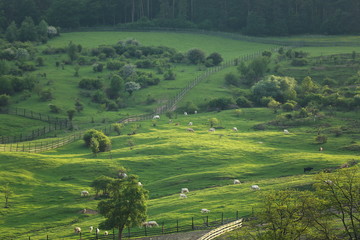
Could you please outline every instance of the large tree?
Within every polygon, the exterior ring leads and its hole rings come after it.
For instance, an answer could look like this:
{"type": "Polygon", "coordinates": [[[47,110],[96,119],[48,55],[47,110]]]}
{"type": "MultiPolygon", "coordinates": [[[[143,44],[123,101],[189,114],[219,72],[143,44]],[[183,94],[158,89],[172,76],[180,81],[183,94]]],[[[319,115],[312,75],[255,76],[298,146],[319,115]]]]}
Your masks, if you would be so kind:
{"type": "Polygon", "coordinates": [[[143,188],[139,183],[137,177],[133,175],[131,175],[124,179],[118,179],[110,183],[108,189],[110,195],[110,199],[102,201],[98,204],[98,208],[100,213],[105,217],[105,221],[101,223],[101,227],[106,229],[117,228],[118,230],[118,239],[121,240],[122,238],[122,233],[125,227],[139,226],[142,222],[146,220],[147,214],[147,208],[146,201],[148,198],[148,191],[143,188]]]}

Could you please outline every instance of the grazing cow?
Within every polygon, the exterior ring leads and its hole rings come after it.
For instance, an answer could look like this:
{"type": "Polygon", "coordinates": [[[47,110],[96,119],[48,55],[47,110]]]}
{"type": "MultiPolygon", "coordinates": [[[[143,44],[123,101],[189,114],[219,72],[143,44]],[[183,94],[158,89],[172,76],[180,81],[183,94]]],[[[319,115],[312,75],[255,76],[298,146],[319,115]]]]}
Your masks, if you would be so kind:
{"type": "Polygon", "coordinates": [[[189,114],[186,112],[184,112],[184,115],[187,116],[189,114]]]}
{"type": "Polygon", "coordinates": [[[185,129],[190,132],[194,132],[194,129],[190,128],[185,129]]]}
{"type": "Polygon", "coordinates": [[[149,227],[158,227],[159,226],[157,222],[155,221],[147,221],[149,222],[144,222],[143,221],[142,226],[149,227]]]}
{"type": "Polygon", "coordinates": [[[159,115],[155,115],[154,114],[153,119],[160,119],[160,116],[159,115]]]}
{"type": "Polygon", "coordinates": [[[324,150],[322,146],[321,148],[320,146],[319,151],[323,151],[324,150]]]}
{"type": "Polygon", "coordinates": [[[237,132],[238,131],[237,127],[234,127],[231,129],[235,132],[237,132]]]}
{"type": "Polygon", "coordinates": [[[260,187],[257,185],[252,185],[251,188],[253,190],[260,190],[260,187]]]}
{"type": "Polygon", "coordinates": [[[90,226],[89,229],[90,234],[93,230],[93,226],[90,226]]]}
{"type": "Polygon", "coordinates": [[[108,231],[104,231],[104,235],[109,235],[108,231]]]}
{"type": "Polygon", "coordinates": [[[141,182],[138,182],[138,186],[143,186],[141,182]]]}
{"type": "Polygon", "coordinates": [[[194,123],[190,122],[189,121],[188,126],[192,126],[193,124],[194,123]]]}
{"type": "Polygon", "coordinates": [[[187,198],[187,197],[184,193],[180,193],[180,198],[183,199],[187,198]]]}
{"type": "Polygon", "coordinates": [[[241,183],[238,179],[234,179],[234,184],[241,184],[241,183]]]}
{"type": "Polygon", "coordinates": [[[289,131],[286,129],[284,129],[284,134],[289,134],[289,131]]]}
{"type": "Polygon", "coordinates": [[[100,232],[99,228],[96,228],[96,232],[95,230],[96,234],[97,234],[101,233],[100,232]]]}
{"type": "Polygon", "coordinates": [[[309,172],[314,168],[312,167],[305,167],[304,169],[304,173],[309,172]]]}
{"type": "Polygon", "coordinates": [[[215,132],[215,128],[211,128],[207,131],[211,132],[215,132]]]}
{"type": "Polygon", "coordinates": [[[81,195],[82,197],[89,196],[89,192],[84,190],[85,191],[81,191],[81,195]]]}
{"type": "Polygon", "coordinates": [[[127,178],[127,174],[123,172],[120,171],[118,175],[120,179],[121,178],[122,179],[127,178]]]}
{"type": "Polygon", "coordinates": [[[189,192],[188,188],[182,188],[181,191],[181,193],[189,193],[189,192]]]}
{"type": "Polygon", "coordinates": [[[74,229],[74,233],[77,233],[75,234],[80,233],[81,233],[81,228],[79,227],[75,227],[74,229]]]}
{"type": "Polygon", "coordinates": [[[211,210],[205,209],[201,209],[201,213],[209,213],[210,211],[211,210]]]}

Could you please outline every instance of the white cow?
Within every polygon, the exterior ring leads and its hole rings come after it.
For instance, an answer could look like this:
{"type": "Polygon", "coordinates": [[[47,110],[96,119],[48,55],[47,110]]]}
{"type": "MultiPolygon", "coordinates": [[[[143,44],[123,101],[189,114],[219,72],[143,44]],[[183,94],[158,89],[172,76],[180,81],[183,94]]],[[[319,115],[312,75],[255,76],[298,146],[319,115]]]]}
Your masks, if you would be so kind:
{"type": "Polygon", "coordinates": [[[189,193],[189,192],[188,188],[182,188],[181,191],[181,193],[189,193]]]}
{"type": "Polygon", "coordinates": [[[160,119],[160,116],[159,115],[155,115],[154,114],[153,119],[160,119]]]}
{"type": "Polygon", "coordinates": [[[289,131],[286,129],[284,129],[284,134],[289,134],[289,131]]]}
{"type": "Polygon", "coordinates": [[[90,226],[89,229],[90,234],[93,230],[93,226],[90,226]]]}
{"type": "Polygon", "coordinates": [[[86,197],[84,196],[89,196],[89,192],[84,190],[85,191],[81,191],[81,196],[86,197]]]}
{"type": "Polygon", "coordinates": [[[75,233],[81,233],[81,228],[79,227],[75,227],[74,230],[75,233]]]}
{"type": "Polygon", "coordinates": [[[104,235],[109,235],[108,231],[104,231],[104,235]]]}
{"type": "Polygon", "coordinates": [[[189,114],[186,112],[184,112],[184,115],[187,116],[189,114]]]}
{"type": "Polygon", "coordinates": [[[205,209],[201,209],[201,213],[209,213],[210,211],[211,210],[205,209]]]}
{"type": "Polygon", "coordinates": [[[187,198],[186,194],[182,193],[180,193],[180,198],[183,199],[187,198]]]}
{"type": "Polygon", "coordinates": [[[96,228],[96,232],[95,230],[96,234],[97,234],[101,233],[100,232],[99,228],[96,228]]]}
{"type": "Polygon", "coordinates": [[[194,124],[191,122],[189,122],[188,125],[191,126],[194,124]]]}
{"type": "Polygon", "coordinates": [[[194,132],[194,129],[190,128],[185,129],[190,132],[194,132]]]}
{"type": "Polygon", "coordinates": [[[198,113],[196,109],[194,112],[196,115],[198,113]]]}
{"type": "Polygon", "coordinates": [[[215,132],[215,128],[211,128],[210,127],[209,132],[215,132]]]}
{"type": "Polygon", "coordinates": [[[234,184],[241,184],[241,183],[238,179],[234,179],[234,184]]]}
{"type": "Polygon", "coordinates": [[[252,185],[251,188],[253,190],[260,190],[260,187],[257,185],[252,185]]]}
{"type": "Polygon", "coordinates": [[[234,127],[231,129],[235,132],[237,132],[238,131],[237,127],[234,127]]]}

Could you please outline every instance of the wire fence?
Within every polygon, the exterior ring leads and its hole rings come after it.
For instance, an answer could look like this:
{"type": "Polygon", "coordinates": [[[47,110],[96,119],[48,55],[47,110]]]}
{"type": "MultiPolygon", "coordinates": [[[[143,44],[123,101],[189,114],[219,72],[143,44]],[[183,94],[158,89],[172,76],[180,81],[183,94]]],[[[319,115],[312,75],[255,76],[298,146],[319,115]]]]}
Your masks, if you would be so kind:
{"type": "Polygon", "coordinates": [[[31,119],[39,120],[48,123],[46,126],[38,128],[27,133],[21,133],[17,135],[11,136],[0,136],[0,144],[6,144],[34,140],[44,136],[49,133],[57,130],[61,130],[69,128],[69,123],[68,119],[60,118],[55,118],[45,114],[34,112],[30,110],[19,108],[10,108],[1,111],[1,114],[6,114],[15,115],[31,119]]]}
{"type": "MultiPolygon", "coordinates": [[[[192,217],[191,219],[170,221],[168,222],[163,221],[158,223],[158,226],[150,227],[143,227],[125,228],[122,233],[122,238],[125,239],[137,238],[153,236],[158,236],[168,234],[181,233],[200,230],[210,230],[215,229],[226,224],[234,222],[236,223],[240,220],[239,215],[239,211],[235,211],[237,212],[227,215],[223,213],[213,213],[205,214],[200,217],[192,217]]],[[[84,227],[79,224],[79,226],[82,230],[81,233],[74,234],[76,237],[76,239],[89,240],[105,239],[108,240],[118,240],[118,229],[107,230],[107,234],[105,236],[105,230],[100,230],[100,232],[96,233],[95,229],[91,232],[89,231],[89,227],[84,227]]],[[[28,240],[47,239],[47,240],[54,239],[64,239],[64,236],[60,237],[56,236],[48,235],[44,237],[29,237],[28,240]]]]}

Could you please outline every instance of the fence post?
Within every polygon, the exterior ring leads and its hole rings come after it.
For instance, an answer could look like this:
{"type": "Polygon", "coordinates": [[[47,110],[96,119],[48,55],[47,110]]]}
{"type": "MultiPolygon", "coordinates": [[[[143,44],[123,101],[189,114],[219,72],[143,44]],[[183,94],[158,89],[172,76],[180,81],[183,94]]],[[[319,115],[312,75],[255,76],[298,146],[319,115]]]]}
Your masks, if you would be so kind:
{"type": "Polygon", "coordinates": [[[162,234],[164,234],[164,220],[162,223],[162,234]]]}
{"type": "Polygon", "coordinates": [[[206,226],[209,227],[209,223],[208,225],[209,221],[208,218],[210,217],[206,216],[206,226]]]}
{"type": "Polygon", "coordinates": [[[194,218],[192,216],[192,230],[194,230],[194,218]]]}
{"type": "Polygon", "coordinates": [[[179,222],[177,218],[177,232],[179,232],[179,222]]]}
{"type": "Polygon", "coordinates": [[[147,236],[147,229],[146,225],[144,226],[145,236],[147,236]]]}
{"type": "Polygon", "coordinates": [[[115,240],[115,229],[113,227],[113,240],[115,240]]]}
{"type": "Polygon", "coordinates": [[[222,211],[221,222],[223,225],[224,223],[224,213],[222,211]]]}
{"type": "Polygon", "coordinates": [[[240,219],[239,218],[239,211],[236,211],[236,220],[240,219]]]}
{"type": "Polygon", "coordinates": [[[131,231],[129,226],[128,231],[128,237],[131,238],[131,231]]]}

